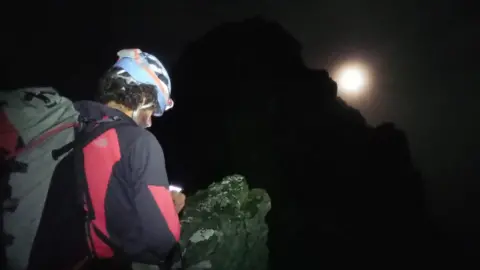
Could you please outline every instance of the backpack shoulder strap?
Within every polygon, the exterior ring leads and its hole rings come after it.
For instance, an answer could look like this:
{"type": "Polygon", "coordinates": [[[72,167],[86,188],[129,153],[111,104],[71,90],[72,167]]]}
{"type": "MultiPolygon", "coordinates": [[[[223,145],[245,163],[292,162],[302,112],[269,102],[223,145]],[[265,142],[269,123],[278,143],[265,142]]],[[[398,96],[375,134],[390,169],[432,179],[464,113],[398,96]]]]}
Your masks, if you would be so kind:
{"type": "Polygon", "coordinates": [[[130,120],[124,119],[120,117],[115,116],[113,117],[109,117],[99,120],[95,120],[87,119],[83,118],[80,120],[81,126],[78,127],[77,136],[75,140],[75,146],[81,149],[107,131],[113,128],[117,128],[123,126],[134,125],[130,120]]]}

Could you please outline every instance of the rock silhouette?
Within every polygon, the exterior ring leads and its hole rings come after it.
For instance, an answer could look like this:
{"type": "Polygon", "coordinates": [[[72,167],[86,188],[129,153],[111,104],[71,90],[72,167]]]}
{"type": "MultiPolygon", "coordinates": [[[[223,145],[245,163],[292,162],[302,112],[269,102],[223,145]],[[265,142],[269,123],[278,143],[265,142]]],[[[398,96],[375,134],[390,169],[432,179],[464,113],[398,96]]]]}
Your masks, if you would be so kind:
{"type": "Polygon", "coordinates": [[[371,265],[384,260],[410,262],[427,258],[425,249],[428,242],[421,175],[412,162],[406,135],[391,122],[375,127],[369,126],[358,110],[351,107],[337,96],[337,86],[326,70],[310,70],[302,61],[300,43],[276,23],[258,17],[241,22],[226,23],[210,31],[187,48],[173,71],[174,98],[177,106],[164,120],[167,128],[158,133],[164,146],[171,178],[181,181],[192,190],[204,188],[213,180],[235,173],[246,176],[250,186],[266,189],[272,200],[272,208],[267,217],[269,232],[270,269],[311,267],[354,262],[358,265],[371,265]]]}

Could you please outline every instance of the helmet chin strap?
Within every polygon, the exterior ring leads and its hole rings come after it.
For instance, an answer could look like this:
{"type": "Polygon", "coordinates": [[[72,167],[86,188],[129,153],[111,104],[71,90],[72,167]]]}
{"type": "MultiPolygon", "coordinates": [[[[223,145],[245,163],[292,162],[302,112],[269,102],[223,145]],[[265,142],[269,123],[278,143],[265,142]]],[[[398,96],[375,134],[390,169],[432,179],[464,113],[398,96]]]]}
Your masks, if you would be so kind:
{"type": "Polygon", "coordinates": [[[153,106],[153,104],[149,103],[151,104],[147,104],[139,106],[137,109],[132,112],[132,118],[137,124],[143,128],[148,128],[152,126],[151,120],[147,119],[141,119],[141,115],[139,112],[143,109],[149,108],[153,106]]]}

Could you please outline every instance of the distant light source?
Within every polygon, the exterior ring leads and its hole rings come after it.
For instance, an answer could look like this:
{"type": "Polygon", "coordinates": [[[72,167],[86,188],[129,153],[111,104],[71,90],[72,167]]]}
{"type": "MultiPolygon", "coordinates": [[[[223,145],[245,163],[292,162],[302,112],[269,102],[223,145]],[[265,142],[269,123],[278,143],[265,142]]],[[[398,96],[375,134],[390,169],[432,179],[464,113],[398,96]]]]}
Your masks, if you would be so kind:
{"type": "Polygon", "coordinates": [[[354,68],[350,68],[342,72],[339,79],[339,83],[340,87],[348,91],[357,91],[361,89],[364,85],[365,81],[364,82],[364,77],[362,73],[359,69],[354,68]]]}
{"type": "Polygon", "coordinates": [[[337,83],[339,91],[344,97],[349,96],[356,96],[363,93],[366,89],[368,85],[368,76],[366,68],[359,64],[346,64],[341,67],[337,69],[335,73],[334,78],[337,83]]]}

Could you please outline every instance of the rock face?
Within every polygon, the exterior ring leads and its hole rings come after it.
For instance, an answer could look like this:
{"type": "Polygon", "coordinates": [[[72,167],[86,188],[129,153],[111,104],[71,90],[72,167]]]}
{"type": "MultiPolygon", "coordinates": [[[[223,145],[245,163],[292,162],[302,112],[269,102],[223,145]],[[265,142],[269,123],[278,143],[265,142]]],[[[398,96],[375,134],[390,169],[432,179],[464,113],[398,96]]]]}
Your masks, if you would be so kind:
{"type": "Polygon", "coordinates": [[[220,182],[211,184],[207,189],[198,191],[195,195],[188,197],[186,205],[181,219],[182,227],[181,245],[184,256],[184,268],[190,270],[210,269],[215,270],[248,270],[267,270],[268,258],[267,238],[268,232],[268,227],[265,222],[265,218],[271,206],[270,199],[265,190],[259,189],[249,189],[246,180],[240,175],[226,177],[220,182]]]}
{"type": "Polygon", "coordinates": [[[186,48],[172,72],[176,92],[175,101],[178,105],[165,120],[159,140],[164,142],[170,178],[182,178],[182,183],[192,189],[204,189],[212,179],[217,179],[233,171],[238,172],[245,176],[250,187],[266,189],[274,206],[265,218],[269,227],[268,244],[270,269],[309,269],[313,264],[318,268],[331,268],[332,263],[364,260],[368,266],[380,257],[387,260],[417,263],[419,258],[425,258],[425,250],[430,250],[429,228],[425,220],[425,201],[422,178],[411,159],[406,135],[394,125],[387,124],[376,127],[369,125],[361,113],[337,96],[337,86],[327,71],[310,69],[303,61],[300,43],[279,24],[259,18],[227,23],[212,30],[186,48]]]}

